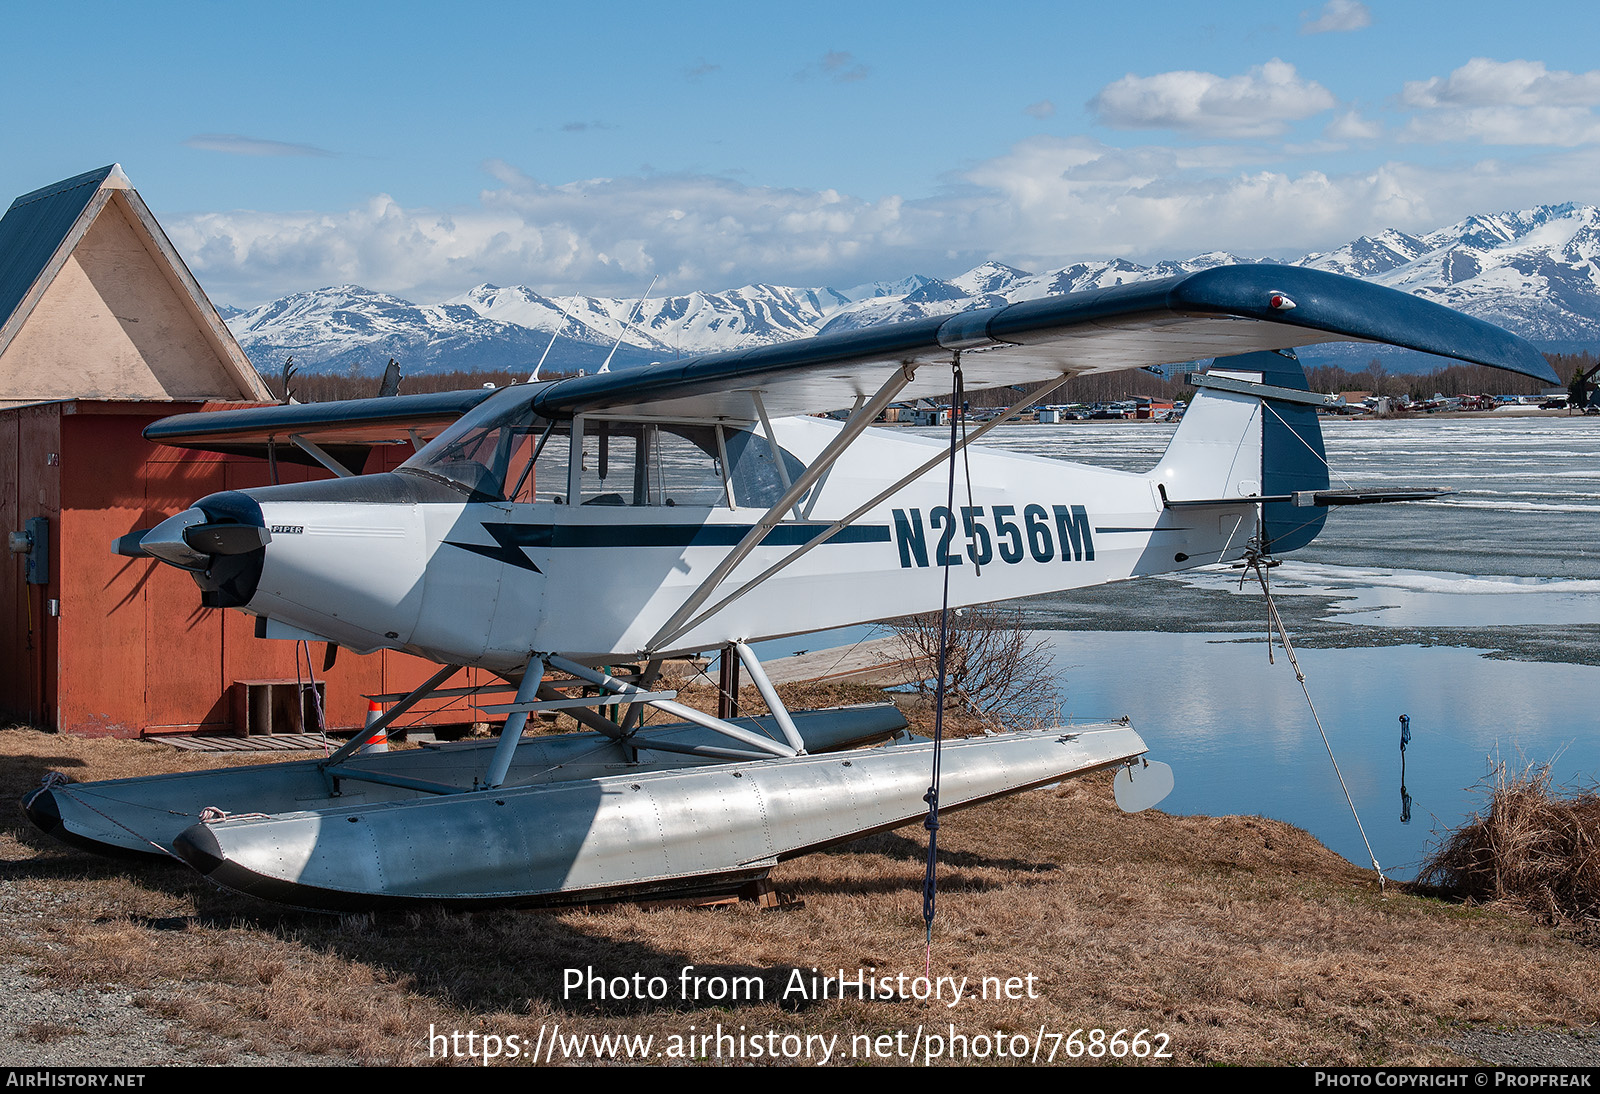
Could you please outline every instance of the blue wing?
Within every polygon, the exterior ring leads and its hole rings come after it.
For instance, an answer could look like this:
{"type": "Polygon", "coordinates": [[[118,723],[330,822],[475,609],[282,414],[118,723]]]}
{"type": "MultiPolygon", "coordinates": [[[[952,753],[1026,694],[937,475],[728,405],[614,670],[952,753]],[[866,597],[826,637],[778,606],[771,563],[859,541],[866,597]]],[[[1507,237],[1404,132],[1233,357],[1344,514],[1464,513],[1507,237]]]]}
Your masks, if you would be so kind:
{"type": "MultiPolygon", "coordinates": [[[[1132,369],[1335,341],[1381,342],[1560,383],[1544,356],[1530,343],[1489,323],[1405,293],[1329,273],[1295,267],[1259,264],[1222,267],[1177,277],[1051,297],[996,307],[545,383],[532,399],[539,413],[559,419],[589,411],[662,417],[754,419],[753,391],[771,416],[838,410],[877,390],[895,368],[920,369],[900,398],[938,398],[950,392],[949,360],[959,349],[968,390],[1027,384],[1072,375],[1132,369]]],[[[297,433],[323,445],[365,445],[404,438],[411,428],[429,436],[494,393],[478,390],[180,415],[149,426],[146,437],[166,444],[259,453],[269,437],[282,441],[297,433]]]]}
{"type": "Polygon", "coordinates": [[[950,393],[950,352],[962,349],[966,386],[972,390],[1042,381],[1069,374],[1107,372],[1342,340],[1386,343],[1559,382],[1541,353],[1525,340],[1483,321],[1408,294],[1321,271],[1263,264],[1221,267],[1197,273],[773,345],[555,382],[534,401],[540,412],[557,418],[590,411],[750,419],[753,390],[771,415],[832,411],[876,390],[893,367],[939,364],[922,372],[901,394],[901,398],[935,398],[950,393]]]}

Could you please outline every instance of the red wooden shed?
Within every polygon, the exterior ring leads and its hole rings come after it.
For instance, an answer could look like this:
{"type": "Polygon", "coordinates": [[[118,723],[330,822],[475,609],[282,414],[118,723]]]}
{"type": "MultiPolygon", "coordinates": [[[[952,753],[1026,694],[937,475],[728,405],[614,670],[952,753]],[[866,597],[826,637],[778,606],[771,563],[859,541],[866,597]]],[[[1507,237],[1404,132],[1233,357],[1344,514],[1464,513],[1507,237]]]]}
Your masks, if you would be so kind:
{"type": "MultiPolygon", "coordinates": [[[[143,440],[143,427],[166,415],[224,405],[270,401],[269,393],[121,170],[113,165],[19,197],[0,222],[0,532],[9,533],[10,552],[0,564],[0,712],[32,724],[74,734],[123,736],[245,732],[251,681],[294,681],[314,674],[324,685],[329,728],[357,728],[366,717],[366,694],[410,690],[437,666],[389,651],[362,657],[344,651],[323,678],[323,648],[254,638],[253,619],[239,612],[204,609],[190,577],[149,559],[113,555],[111,541],[130,530],[148,527],[213,491],[267,484],[264,460],[165,448],[143,440]]],[[[326,472],[281,464],[281,478],[323,476],[326,472]]],[[[373,471],[402,458],[379,448],[373,471]]],[[[258,719],[251,729],[299,729],[290,719],[267,726],[258,719]]]]}

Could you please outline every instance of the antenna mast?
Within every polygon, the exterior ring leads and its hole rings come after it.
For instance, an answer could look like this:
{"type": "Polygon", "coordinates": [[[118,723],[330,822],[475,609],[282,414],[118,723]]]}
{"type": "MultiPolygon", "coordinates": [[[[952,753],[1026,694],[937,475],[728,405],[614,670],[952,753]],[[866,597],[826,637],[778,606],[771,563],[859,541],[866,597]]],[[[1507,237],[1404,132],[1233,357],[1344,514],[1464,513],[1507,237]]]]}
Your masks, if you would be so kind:
{"type": "Polygon", "coordinates": [[[649,298],[654,286],[659,279],[659,273],[653,279],[644,297],[630,311],[627,319],[625,319],[616,342],[613,346],[611,351],[599,371],[600,375],[608,373],[612,359],[624,336],[627,328],[631,325],[633,313],[640,311],[649,298]]]}
{"type": "Polygon", "coordinates": [[[553,331],[551,339],[530,377],[529,383],[538,381],[541,369],[559,334],[564,328],[571,313],[572,308],[576,301],[577,297],[571,297],[563,313],[561,321],[553,331]]]}

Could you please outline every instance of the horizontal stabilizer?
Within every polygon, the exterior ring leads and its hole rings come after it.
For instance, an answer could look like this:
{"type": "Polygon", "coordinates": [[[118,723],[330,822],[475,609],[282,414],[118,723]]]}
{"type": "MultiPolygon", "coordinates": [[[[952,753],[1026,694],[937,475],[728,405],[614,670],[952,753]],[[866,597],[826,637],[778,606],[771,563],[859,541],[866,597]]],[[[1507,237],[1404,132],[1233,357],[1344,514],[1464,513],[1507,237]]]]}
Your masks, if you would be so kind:
{"type": "Polygon", "coordinates": [[[1170,509],[1213,506],[1236,506],[1242,503],[1287,503],[1297,507],[1326,507],[1394,502],[1431,500],[1451,494],[1452,490],[1440,488],[1417,488],[1413,489],[1378,490],[1334,489],[1296,492],[1285,494],[1224,498],[1166,500],[1165,506],[1170,509]]]}
{"type": "Polygon", "coordinates": [[[1361,490],[1351,489],[1314,491],[1310,501],[1302,500],[1299,494],[1292,499],[1295,505],[1335,506],[1372,504],[1392,502],[1431,500],[1452,494],[1452,490],[1441,488],[1418,488],[1414,489],[1372,490],[1361,490]]]}

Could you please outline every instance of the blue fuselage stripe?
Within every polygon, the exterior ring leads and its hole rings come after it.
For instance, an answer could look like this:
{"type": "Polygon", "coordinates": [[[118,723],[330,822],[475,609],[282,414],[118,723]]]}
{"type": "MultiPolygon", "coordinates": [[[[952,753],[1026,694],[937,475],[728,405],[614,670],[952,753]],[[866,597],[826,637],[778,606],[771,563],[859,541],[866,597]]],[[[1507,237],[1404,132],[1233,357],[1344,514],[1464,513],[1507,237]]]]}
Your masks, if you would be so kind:
{"type": "MultiPolygon", "coordinates": [[[[525,547],[568,548],[611,548],[733,546],[741,542],[754,526],[718,524],[698,525],[653,524],[645,525],[486,525],[486,529],[499,528],[495,539],[525,547]]],[[[828,524],[803,525],[780,525],[770,530],[762,539],[762,546],[799,546],[810,542],[826,531],[828,524]]],[[[859,525],[843,528],[828,539],[830,543],[888,543],[892,539],[888,525],[859,525]]]]}

